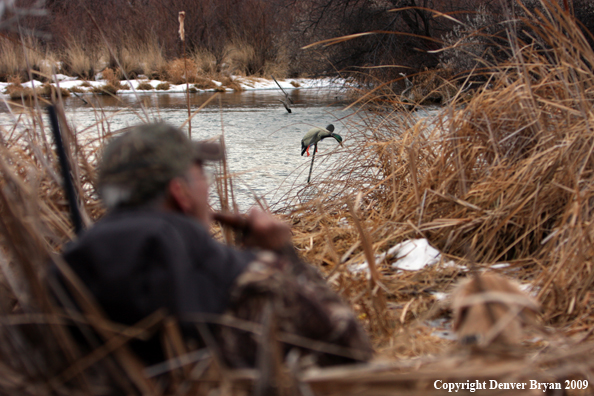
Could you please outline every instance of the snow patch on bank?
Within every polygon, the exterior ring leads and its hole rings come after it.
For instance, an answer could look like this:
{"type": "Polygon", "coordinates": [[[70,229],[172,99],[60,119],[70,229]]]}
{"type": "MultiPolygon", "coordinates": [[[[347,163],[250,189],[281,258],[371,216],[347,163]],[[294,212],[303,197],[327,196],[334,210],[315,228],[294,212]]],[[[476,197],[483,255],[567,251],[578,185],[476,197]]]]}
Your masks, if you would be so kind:
{"type": "MultiPolygon", "coordinates": [[[[438,263],[441,259],[441,255],[439,251],[431,246],[426,239],[412,239],[396,244],[387,251],[376,256],[376,265],[378,266],[385,261],[391,261],[391,267],[398,270],[417,271],[434,264],[438,263]]],[[[353,272],[369,271],[369,267],[368,262],[350,265],[349,269],[353,272]]]]}
{"type": "MultiPolygon", "coordinates": [[[[331,88],[336,89],[353,87],[354,85],[344,79],[334,78],[320,78],[316,79],[300,78],[293,78],[281,80],[277,79],[278,85],[275,81],[262,78],[231,76],[232,80],[240,86],[244,91],[267,90],[279,90],[279,84],[283,90],[288,91],[296,89],[318,89],[331,88]]],[[[218,88],[202,89],[195,87],[193,83],[187,84],[169,84],[169,89],[157,89],[157,87],[165,81],[142,79],[137,79],[133,80],[122,80],[121,84],[128,88],[118,90],[116,94],[153,93],[186,93],[189,86],[191,93],[208,92],[212,92],[224,90],[226,92],[233,92],[233,89],[226,87],[222,87],[223,83],[221,81],[211,80],[218,88]],[[148,83],[154,88],[150,90],[139,90],[138,87],[142,83],[148,83]]],[[[97,76],[97,80],[83,80],[61,74],[56,74],[53,79],[58,82],[51,83],[51,85],[79,93],[92,93],[93,89],[107,85],[107,81],[102,79],[100,75],[97,76]]],[[[45,84],[36,80],[20,83],[25,88],[38,88],[45,84]]],[[[4,95],[7,87],[10,83],[0,83],[0,93],[4,95]]]]}

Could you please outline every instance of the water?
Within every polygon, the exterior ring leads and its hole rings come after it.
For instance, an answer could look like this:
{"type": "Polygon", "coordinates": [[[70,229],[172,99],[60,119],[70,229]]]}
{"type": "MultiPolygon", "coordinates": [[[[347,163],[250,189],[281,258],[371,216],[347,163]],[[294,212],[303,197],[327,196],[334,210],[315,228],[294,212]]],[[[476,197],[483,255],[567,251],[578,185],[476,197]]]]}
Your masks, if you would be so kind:
{"type": "MultiPolygon", "coordinates": [[[[306,183],[311,157],[301,157],[301,138],[313,126],[325,126],[331,123],[335,125],[337,133],[347,142],[349,133],[345,125],[353,115],[353,111],[343,111],[347,104],[341,91],[329,89],[297,89],[289,92],[293,101],[291,115],[287,112],[280,100],[283,96],[279,90],[270,90],[215,94],[211,93],[190,94],[191,112],[195,111],[206,102],[211,101],[191,119],[192,139],[205,139],[224,135],[229,168],[234,176],[234,194],[239,209],[243,211],[256,204],[255,196],[265,199],[271,206],[290,189],[306,183]]],[[[87,141],[105,133],[136,124],[145,119],[162,120],[180,127],[188,118],[186,95],[181,93],[143,93],[139,95],[121,95],[116,98],[105,96],[71,96],[64,101],[69,125],[76,130],[80,141],[87,141]],[[106,118],[109,122],[100,122],[106,118]],[[90,103],[86,105],[82,99],[90,103]]],[[[326,139],[319,143],[314,173],[323,172],[325,164],[317,158],[340,147],[334,139],[326,139]]],[[[325,162],[332,162],[332,157],[325,162]]]]}

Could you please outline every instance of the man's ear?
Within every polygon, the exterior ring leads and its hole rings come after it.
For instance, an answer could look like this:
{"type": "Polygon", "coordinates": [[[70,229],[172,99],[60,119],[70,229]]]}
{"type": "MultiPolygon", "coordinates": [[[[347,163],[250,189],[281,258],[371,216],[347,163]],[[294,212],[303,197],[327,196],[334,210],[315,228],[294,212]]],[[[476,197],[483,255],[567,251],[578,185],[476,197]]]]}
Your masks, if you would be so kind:
{"type": "Polygon", "coordinates": [[[184,213],[187,213],[190,209],[191,211],[192,203],[189,192],[185,183],[182,179],[178,178],[173,178],[167,186],[167,191],[171,201],[171,204],[176,208],[180,210],[184,213]]]}

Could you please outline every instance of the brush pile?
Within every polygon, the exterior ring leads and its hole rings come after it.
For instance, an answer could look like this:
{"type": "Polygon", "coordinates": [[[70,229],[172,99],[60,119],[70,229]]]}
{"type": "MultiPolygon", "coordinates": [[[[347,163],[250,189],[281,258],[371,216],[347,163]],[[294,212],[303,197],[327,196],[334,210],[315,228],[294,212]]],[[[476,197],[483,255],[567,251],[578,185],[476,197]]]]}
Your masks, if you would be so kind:
{"type": "MultiPolygon", "coordinates": [[[[545,3],[548,14],[527,14],[535,43],[512,42],[513,61],[500,66],[487,85],[467,100],[458,96],[434,118],[418,120],[413,114],[403,114],[401,103],[393,102],[393,111],[369,112],[347,125],[352,136],[334,170],[291,192],[276,211],[293,223],[295,245],[303,257],[320,268],[331,285],[351,304],[371,335],[377,354],[376,361],[364,366],[302,370],[290,360],[269,371],[276,393],[314,395],[426,394],[448,392],[443,383],[528,383],[555,383],[594,381],[593,303],[594,259],[592,217],[594,213],[594,53],[568,14],[555,4],[545,3]],[[510,350],[462,348],[436,334],[429,322],[448,320],[450,313],[442,299],[462,277],[499,264],[498,272],[528,286],[541,307],[541,321],[532,328],[533,339],[510,350]],[[439,262],[417,271],[395,270],[384,253],[399,242],[423,237],[442,253],[439,262]],[[367,262],[368,271],[352,271],[356,266],[367,262]]],[[[83,286],[71,277],[68,291],[75,297],[81,310],[69,305],[59,286],[47,281],[48,263],[53,262],[68,274],[57,253],[73,235],[58,174],[59,169],[39,106],[15,117],[12,127],[1,126],[0,163],[0,387],[5,394],[210,394],[259,394],[265,377],[263,370],[229,371],[216,360],[216,350],[191,351],[176,335],[176,324],[158,313],[128,329],[106,320],[83,286]],[[130,338],[143,337],[157,329],[162,329],[170,360],[162,365],[143,367],[126,347],[130,338]],[[81,350],[66,327],[78,327],[94,350],[81,350]]],[[[89,222],[103,214],[93,190],[93,159],[99,143],[81,147],[69,131],[67,143],[84,216],[89,222]]],[[[569,394],[590,394],[590,388],[569,394]]]]}

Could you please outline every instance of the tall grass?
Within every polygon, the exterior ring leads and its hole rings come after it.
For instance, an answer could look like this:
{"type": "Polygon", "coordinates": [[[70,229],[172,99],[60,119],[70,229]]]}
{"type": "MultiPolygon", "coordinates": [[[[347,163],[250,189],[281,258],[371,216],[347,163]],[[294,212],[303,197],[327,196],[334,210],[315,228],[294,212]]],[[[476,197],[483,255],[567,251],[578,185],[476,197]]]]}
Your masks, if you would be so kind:
{"type": "Polygon", "coordinates": [[[199,49],[192,52],[189,57],[195,64],[201,74],[209,76],[214,76],[217,72],[217,60],[214,54],[208,51],[199,49]]]}
{"type": "MultiPolygon", "coordinates": [[[[366,95],[360,102],[383,103],[341,125],[348,139],[333,170],[314,177],[311,184],[296,186],[277,210],[293,225],[294,241],[301,255],[318,266],[332,286],[351,303],[373,338],[381,363],[358,367],[308,370],[294,362],[292,354],[273,378],[295,394],[428,394],[436,381],[494,380],[502,382],[561,381],[567,378],[594,380],[594,344],[591,339],[593,270],[592,231],[594,192],[594,131],[592,125],[594,102],[594,53],[572,18],[555,3],[542,2],[549,14],[527,14],[524,22],[543,45],[511,40],[512,60],[497,67],[488,85],[467,98],[459,91],[432,121],[404,112],[398,97],[366,95]],[[485,268],[502,261],[509,265],[501,272],[532,285],[543,307],[542,320],[549,329],[538,334],[540,341],[518,346],[511,356],[474,354],[434,336],[423,320],[437,316],[447,317],[447,308],[434,297],[436,292],[449,292],[453,283],[468,273],[464,267],[485,268]],[[362,262],[404,240],[425,237],[456,265],[437,264],[416,272],[395,272],[388,261],[379,261],[371,283],[364,273],[351,273],[348,265],[362,262]]],[[[0,252],[0,368],[3,393],[44,394],[116,393],[136,394],[209,393],[244,394],[254,391],[263,377],[258,370],[231,371],[217,364],[216,348],[184,354],[173,323],[157,314],[126,330],[106,320],[56,254],[73,235],[42,110],[27,109],[9,128],[2,126],[0,145],[0,232],[3,242],[0,252]],[[129,338],[142,337],[158,328],[172,347],[168,351],[170,360],[162,366],[143,367],[125,347],[129,338]],[[80,310],[58,308],[56,296],[67,303],[66,295],[46,275],[51,260],[65,273],[67,285],[80,310]],[[80,326],[87,334],[91,350],[82,350],[65,330],[66,325],[80,326]]],[[[82,146],[68,129],[65,134],[85,218],[95,219],[104,214],[93,190],[94,160],[103,140],[82,146]]]]}
{"type": "MultiPolygon", "coordinates": [[[[59,72],[85,79],[91,79],[98,73],[108,67],[119,71],[118,75],[119,79],[132,78],[143,75],[151,79],[167,80],[175,85],[186,82],[185,70],[180,63],[180,58],[167,59],[161,46],[156,38],[146,41],[136,42],[132,39],[112,48],[97,46],[89,47],[76,39],[70,39],[65,49],[61,52],[54,52],[40,45],[37,41],[30,39],[25,42],[26,59],[22,43],[2,38],[0,42],[0,81],[7,81],[12,77],[19,77],[22,82],[29,79],[26,58],[31,64],[31,70],[38,71],[42,74],[34,74],[33,78],[44,80],[54,72],[59,72]]],[[[248,45],[233,45],[227,47],[224,57],[218,62],[216,55],[203,49],[193,51],[188,58],[188,79],[190,83],[195,82],[198,76],[213,78],[223,76],[237,75],[244,76],[252,74],[251,70],[257,70],[257,75],[268,76],[272,75],[283,76],[287,74],[288,61],[286,57],[273,61],[267,61],[260,67],[253,66],[259,63],[252,47],[248,45]]]]}
{"type": "Polygon", "coordinates": [[[0,80],[3,79],[6,81],[12,77],[17,77],[24,81],[29,80],[28,70],[34,70],[38,71],[46,66],[45,59],[45,52],[37,39],[29,37],[24,40],[20,41],[5,37],[0,37],[0,80]]]}
{"type": "Polygon", "coordinates": [[[117,49],[116,54],[116,58],[120,62],[111,66],[120,66],[129,78],[134,78],[138,75],[145,75],[150,78],[158,78],[164,75],[167,65],[163,50],[156,36],[152,35],[146,40],[139,40],[132,37],[124,40],[117,49]]]}
{"type": "Polygon", "coordinates": [[[192,59],[177,59],[173,61],[168,63],[166,71],[167,79],[170,82],[174,84],[180,84],[188,82],[191,83],[197,82],[198,70],[197,66],[192,59]]]}
{"type": "Polygon", "coordinates": [[[223,74],[230,75],[237,75],[246,76],[250,69],[256,59],[256,53],[254,47],[248,43],[239,41],[241,42],[235,42],[228,44],[225,48],[221,66],[223,74]]]}
{"type": "MultiPolygon", "coordinates": [[[[534,43],[523,42],[511,32],[512,60],[498,66],[487,85],[465,101],[462,93],[432,121],[419,120],[396,111],[387,114],[385,105],[381,114],[369,116],[357,125],[351,125],[354,143],[334,170],[315,182],[315,199],[307,204],[311,194],[309,186],[294,191],[291,216],[304,228],[300,245],[311,260],[327,263],[341,271],[349,264],[363,261],[364,253],[353,225],[345,228],[344,219],[349,217],[345,202],[358,194],[362,217],[372,234],[374,251],[380,253],[402,240],[424,237],[446,254],[446,258],[487,268],[496,263],[508,263],[510,276],[532,282],[544,307],[543,320],[550,324],[588,327],[594,317],[589,292],[593,283],[591,233],[593,191],[592,126],[594,78],[594,52],[571,17],[556,4],[542,1],[548,14],[533,14],[525,8],[526,17],[522,22],[530,28],[534,43]],[[309,249],[311,232],[331,237],[309,249]],[[345,252],[353,251],[336,264],[331,251],[345,252]],[[312,228],[312,219],[322,215],[325,223],[312,228]]],[[[419,282],[432,289],[444,289],[454,280],[451,270],[436,272],[432,269],[415,275],[419,282]]],[[[398,299],[400,288],[411,289],[411,285],[392,275],[387,275],[382,281],[398,299]]],[[[427,310],[428,294],[415,300],[410,309],[420,307],[415,316],[427,310]]],[[[393,274],[385,262],[384,273],[393,274]]],[[[393,100],[395,110],[401,104],[393,100]]]]}
{"type": "Polygon", "coordinates": [[[108,57],[109,53],[106,49],[99,47],[86,45],[79,38],[72,37],[68,40],[62,55],[61,55],[64,62],[64,70],[67,74],[86,79],[92,79],[94,75],[108,66],[108,57]]]}

